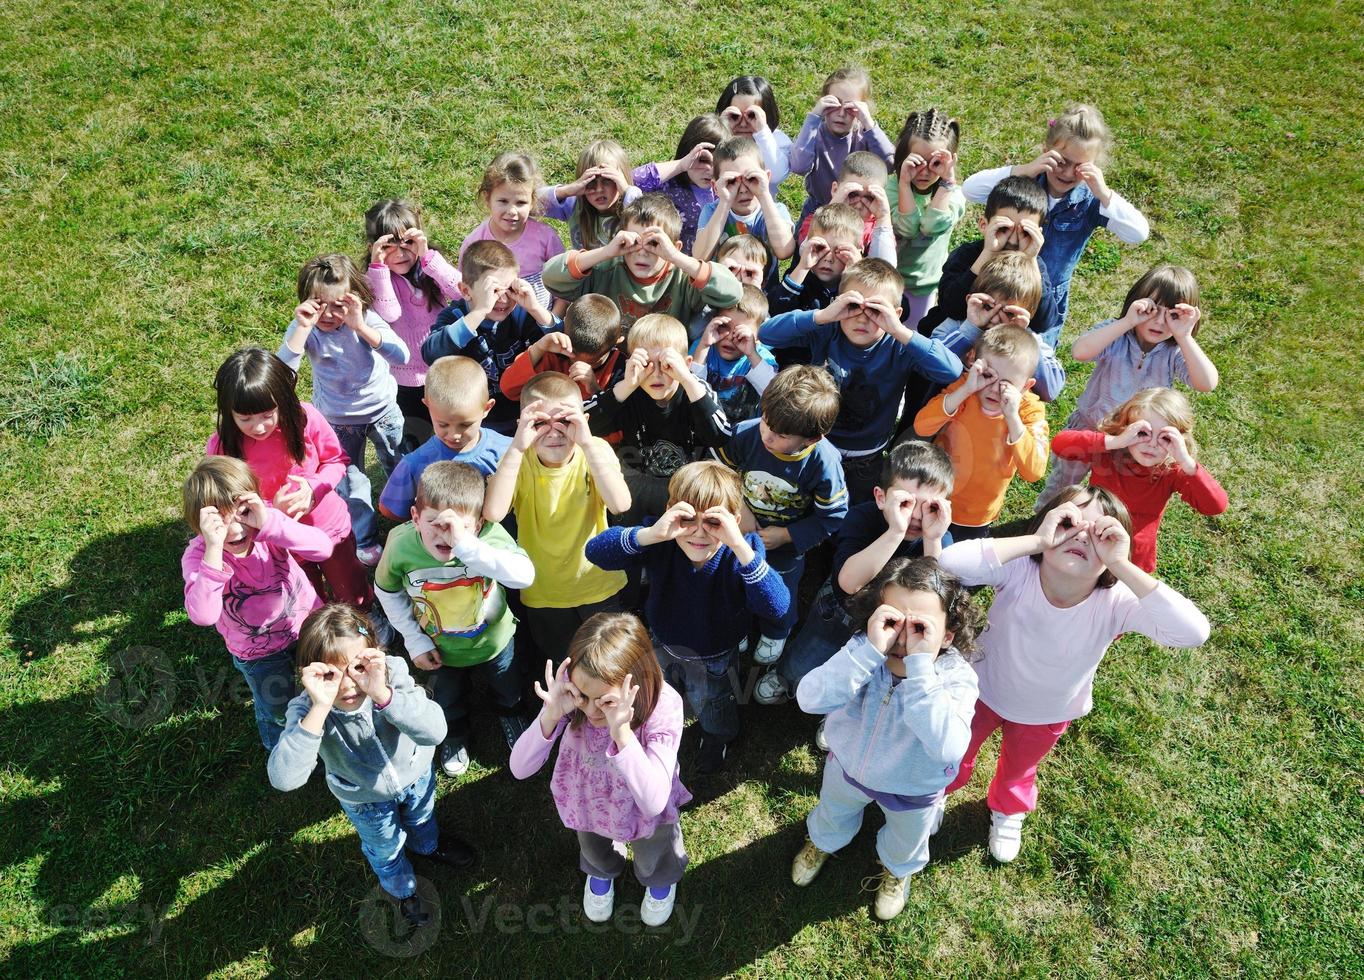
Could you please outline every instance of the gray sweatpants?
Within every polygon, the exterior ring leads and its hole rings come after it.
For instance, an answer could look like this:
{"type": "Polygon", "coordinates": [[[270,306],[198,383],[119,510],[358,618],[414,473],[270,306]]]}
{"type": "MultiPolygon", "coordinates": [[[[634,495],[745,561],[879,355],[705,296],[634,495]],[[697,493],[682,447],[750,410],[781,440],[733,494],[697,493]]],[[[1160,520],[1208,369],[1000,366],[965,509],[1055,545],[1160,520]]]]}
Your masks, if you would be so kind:
{"type": "MultiPolygon", "coordinates": [[[[667,823],[659,826],[651,836],[628,842],[633,854],[634,873],[644,887],[667,887],[680,881],[688,861],[683,842],[679,823],[667,823]]],[[[577,831],[580,848],[580,868],[586,874],[594,877],[614,880],[620,876],[625,866],[625,844],[590,832],[577,831]]]]}

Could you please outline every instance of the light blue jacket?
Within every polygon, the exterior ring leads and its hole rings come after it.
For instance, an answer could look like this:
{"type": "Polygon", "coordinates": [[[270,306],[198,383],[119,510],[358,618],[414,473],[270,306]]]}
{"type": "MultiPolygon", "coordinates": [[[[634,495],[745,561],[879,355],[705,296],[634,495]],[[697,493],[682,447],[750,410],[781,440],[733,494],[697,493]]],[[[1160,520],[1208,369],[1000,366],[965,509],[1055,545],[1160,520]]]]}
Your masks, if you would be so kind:
{"type": "Polygon", "coordinates": [[[830,749],[848,776],[869,790],[907,796],[928,796],[943,790],[956,776],[968,743],[978,689],[975,671],[953,647],[935,658],[916,654],[903,659],[907,676],[896,684],[883,656],[872,646],[865,633],[857,633],[829,661],[807,674],[797,686],[798,705],[808,713],[828,715],[825,732],[830,749]]]}

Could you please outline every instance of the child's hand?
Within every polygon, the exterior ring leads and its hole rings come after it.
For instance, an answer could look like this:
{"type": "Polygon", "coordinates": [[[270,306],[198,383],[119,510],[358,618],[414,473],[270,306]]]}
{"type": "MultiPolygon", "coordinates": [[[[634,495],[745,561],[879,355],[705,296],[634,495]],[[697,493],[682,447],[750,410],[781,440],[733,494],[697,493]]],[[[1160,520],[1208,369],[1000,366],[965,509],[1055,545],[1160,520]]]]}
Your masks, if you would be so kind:
{"type": "Polygon", "coordinates": [[[731,211],[741,182],[743,178],[738,172],[730,171],[714,182],[714,188],[719,206],[718,210],[726,212],[731,211]]]}
{"type": "MultiPolygon", "coordinates": [[[[756,532],[768,551],[783,547],[792,542],[790,532],[786,527],[774,525],[760,528],[756,532]]],[[[741,533],[748,533],[741,527],[741,533]]]]}
{"type": "Polygon", "coordinates": [[[358,330],[364,327],[364,311],[363,304],[358,295],[352,292],[346,292],[341,301],[343,313],[343,322],[353,330],[358,330]]]}
{"type": "Polygon", "coordinates": [[[394,243],[394,235],[386,234],[377,239],[372,243],[370,251],[370,261],[372,265],[386,265],[388,254],[394,243]]]}
{"type": "Polygon", "coordinates": [[[312,330],[316,327],[323,310],[322,306],[314,299],[309,298],[298,304],[294,312],[295,320],[299,326],[306,330],[312,330]]]}
{"type": "Polygon", "coordinates": [[[1149,298],[1139,298],[1130,305],[1122,320],[1129,330],[1153,318],[1164,315],[1162,311],[1155,301],[1149,298]]]}
{"type": "Polygon", "coordinates": [[[641,246],[641,236],[634,232],[619,230],[606,247],[611,256],[620,256],[634,251],[641,246]]]}
{"type": "Polygon", "coordinates": [[[1051,509],[1043,519],[1036,533],[1039,542],[1043,549],[1058,547],[1082,533],[1090,530],[1090,522],[1084,520],[1078,507],[1069,500],[1051,509]]]}
{"type": "Polygon", "coordinates": [[[333,665],[315,662],[304,667],[300,672],[300,681],[305,691],[309,696],[314,705],[331,708],[338,694],[342,671],[333,665]]]}
{"type": "Polygon", "coordinates": [[[1109,439],[1114,439],[1114,444],[1108,447],[1112,449],[1125,448],[1150,439],[1152,435],[1152,428],[1147,421],[1139,419],[1126,426],[1122,432],[1115,438],[1110,435],[1109,439]]]}
{"type": "Polygon", "coordinates": [[[900,183],[912,183],[922,169],[928,167],[928,161],[919,154],[910,153],[905,158],[901,165],[898,175],[900,183]]]}
{"type": "Polygon", "coordinates": [[[1040,226],[1030,219],[1025,219],[1018,225],[1018,234],[1019,250],[1025,255],[1035,258],[1039,254],[1044,243],[1044,237],[1040,226]]]}
{"type": "Polygon", "coordinates": [[[950,183],[956,183],[955,176],[955,159],[952,153],[943,149],[937,149],[930,156],[927,162],[927,166],[930,173],[940,180],[944,180],[950,183]]]}
{"type": "Polygon", "coordinates": [[[1002,251],[1015,233],[1015,224],[1010,218],[1000,215],[996,215],[988,221],[983,234],[983,251],[993,255],[1002,251]]]}
{"type": "Polygon", "coordinates": [[[822,117],[833,111],[840,110],[843,106],[842,101],[837,97],[830,95],[824,95],[816,102],[811,112],[822,117]]]}
{"type": "Polygon", "coordinates": [[[626,385],[637,389],[651,368],[651,360],[647,349],[640,347],[631,353],[625,364],[623,380],[626,385]]]}
{"type": "Polygon", "coordinates": [[[511,447],[524,454],[544,435],[549,431],[550,416],[544,411],[544,401],[539,399],[522,407],[511,447]]]}
{"type": "Polygon", "coordinates": [[[1031,321],[1031,313],[1023,307],[1015,305],[1006,305],[999,312],[999,325],[1008,325],[1026,329],[1031,321]]]}
{"type": "Polygon", "coordinates": [[[227,535],[227,526],[217,508],[213,506],[204,506],[199,513],[199,524],[201,536],[204,540],[207,549],[215,549],[221,551],[224,547],[227,535]]]}
{"type": "Polygon", "coordinates": [[[1075,173],[1089,188],[1096,198],[1106,205],[1111,197],[1111,192],[1106,184],[1102,170],[1092,162],[1079,164],[1075,168],[1075,173]]]}
{"type": "Polygon", "coordinates": [[[845,204],[849,203],[849,197],[855,194],[860,197],[864,192],[864,187],[860,182],[852,181],[844,181],[839,183],[837,191],[833,195],[830,203],[845,204]]]}
{"type": "Polygon", "coordinates": [[[1008,420],[1018,420],[1019,413],[1023,393],[1021,389],[1009,382],[1001,379],[999,383],[999,391],[1002,415],[1008,420]]]}
{"type": "Polygon", "coordinates": [[[1180,467],[1188,473],[1192,473],[1196,468],[1196,462],[1189,452],[1184,434],[1178,429],[1173,426],[1168,425],[1161,428],[1155,436],[1156,442],[1165,449],[1180,467]]]}
{"type": "Polygon", "coordinates": [[[593,168],[595,172],[593,178],[609,181],[616,186],[618,198],[623,198],[627,191],[629,184],[622,172],[615,167],[605,166],[606,167],[593,168]]]}
{"type": "Polygon", "coordinates": [[[634,716],[634,705],[639,688],[633,682],[633,674],[627,674],[622,682],[619,694],[607,694],[598,699],[597,704],[604,714],[607,725],[613,740],[619,747],[629,734],[634,716]]]}
{"type": "Polygon", "coordinates": [[[435,671],[443,667],[443,662],[437,649],[433,649],[421,654],[411,657],[413,664],[421,669],[428,671],[435,671]]]}
{"type": "Polygon", "coordinates": [[[710,537],[738,552],[748,545],[734,514],[722,507],[717,506],[706,510],[701,516],[702,526],[710,537]]]}
{"type": "Polygon", "coordinates": [[[864,299],[864,307],[867,312],[872,315],[872,319],[884,330],[894,336],[903,337],[907,331],[894,308],[890,306],[882,299],[873,297],[868,299],[864,299]]]}
{"type": "Polygon", "coordinates": [[[888,527],[897,537],[903,538],[907,535],[909,527],[917,502],[917,496],[904,490],[896,488],[886,492],[885,505],[882,511],[888,527]]]}
{"type": "Polygon", "coordinates": [[[690,504],[680,501],[668,508],[655,524],[644,530],[648,531],[649,544],[655,544],[673,540],[685,533],[689,533],[696,526],[696,511],[690,504]]]}
{"type": "Polygon", "coordinates": [[[590,444],[592,437],[587,417],[581,410],[568,412],[555,417],[554,422],[556,426],[561,426],[572,442],[581,447],[585,447],[590,444]]]}
{"type": "Polygon", "coordinates": [[[702,164],[711,164],[713,160],[713,152],[716,144],[709,142],[700,142],[693,147],[682,161],[682,170],[689,170],[702,164]]]}
{"type": "Polygon", "coordinates": [[[755,197],[760,201],[771,201],[771,190],[769,180],[769,174],[763,169],[753,169],[743,174],[743,180],[755,197]]]}
{"type": "Polygon", "coordinates": [[[834,251],[837,258],[844,264],[845,268],[855,264],[860,261],[863,257],[861,250],[854,246],[848,245],[840,245],[834,251]]]}
{"type": "Polygon", "coordinates": [[[867,102],[859,100],[850,104],[856,111],[858,121],[864,129],[869,130],[873,128],[875,124],[871,114],[870,108],[867,102]]]}
{"type": "Polygon", "coordinates": [[[644,250],[669,262],[675,264],[681,255],[675,242],[668,238],[667,234],[660,228],[656,226],[651,226],[643,234],[640,241],[641,246],[644,250]]]}
{"type": "Polygon", "coordinates": [[[552,661],[547,660],[545,666],[545,683],[543,688],[538,680],[534,684],[534,691],[544,704],[541,714],[551,726],[555,725],[561,717],[578,709],[586,700],[570,679],[571,658],[564,658],[556,672],[552,661]]]}
{"type": "Polygon", "coordinates": [[[536,351],[536,360],[548,354],[556,354],[567,357],[573,354],[572,342],[568,334],[561,331],[555,331],[545,334],[531,346],[536,351]]]}
{"type": "Polygon", "coordinates": [[[968,295],[966,302],[968,322],[979,328],[984,329],[990,325],[995,312],[999,307],[998,302],[989,294],[981,292],[975,292],[968,295]]]}
{"type": "Polygon", "coordinates": [[[249,492],[238,497],[236,501],[238,519],[245,525],[259,530],[263,525],[267,517],[267,506],[257,493],[249,492]]]}
{"type": "Polygon", "coordinates": [[[591,364],[583,361],[575,361],[568,366],[567,374],[570,379],[579,385],[580,389],[586,389],[589,393],[594,394],[600,390],[591,364]]]}
{"type": "Polygon", "coordinates": [[[810,235],[802,244],[800,264],[806,272],[811,269],[821,261],[830,249],[828,242],[821,236],[810,235]]]}
{"type": "Polygon", "coordinates": [[[742,122],[751,133],[759,133],[767,130],[769,125],[761,104],[754,104],[742,111],[733,106],[726,108],[721,114],[722,119],[730,129],[732,133],[737,133],[736,127],[742,122]]]}
{"type": "Polygon", "coordinates": [[[757,354],[756,348],[757,340],[754,330],[750,327],[745,325],[736,327],[731,330],[730,339],[733,344],[743,355],[751,357],[757,354]]]}
{"type": "Polygon", "coordinates": [[[711,319],[703,330],[701,337],[697,346],[698,350],[712,347],[719,343],[721,334],[725,332],[724,328],[728,327],[732,321],[729,316],[720,315],[711,319]]]}
{"type": "Polygon", "coordinates": [[[888,222],[890,218],[890,208],[885,190],[882,185],[873,184],[864,191],[865,195],[871,199],[873,212],[878,222],[888,222]]]}
{"type": "Polygon", "coordinates": [[[666,375],[680,383],[692,375],[687,357],[672,348],[668,348],[661,352],[659,366],[666,375]]]}
{"type": "Polygon", "coordinates": [[[940,540],[948,531],[952,522],[951,504],[949,499],[937,496],[928,498],[922,503],[921,526],[921,534],[923,540],[930,541],[940,540]]]}
{"type": "Polygon", "coordinates": [[[1062,155],[1054,149],[1044,149],[1037,158],[1025,165],[1016,168],[1017,175],[1035,178],[1043,174],[1049,174],[1056,169],[1065,167],[1066,162],[1062,155]]]}
{"type": "Polygon", "coordinates": [[[302,476],[290,473],[278,490],[273,500],[274,507],[290,518],[297,519],[311,511],[314,500],[312,488],[302,476]]]}
{"type": "Polygon", "coordinates": [[[1116,517],[1105,515],[1095,520],[1088,530],[1089,536],[1096,555],[1105,566],[1111,569],[1115,564],[1126,562],[1130,555],[1130,536],[1116,517]]]}
{"type": "Polygon", "coordinates": [[[855,316],[863,311],[866,301],[862,294],[855,290],[848,290],[838,294],[824,309],[816,313],[816,321],[822,323],[830,323],[850,317],[855,316]]]}
{"type": "Polygon", "coordinates": [[[972,364],[968,372],[964,392],[968,396],[977,393],[995,383],[999,379],[994,371],[990,369],[985,360],[978,357],[972,364]]]}
{"type": "Polygon", "coordinates": [[[425,255],[429,248],[428,240],[423,230],[419,228],[404,229],[401,234],[402,244],[413,253],[418,260],[425,255]]]}
{"type": "Polygon", "coordinates": [[[359,654],[353,662],[349,664],[346,671],[353,679],[360,690],[377,703],[388,702],[390,693],[387,683],[387,668],[385,656],[382,651],[373,648],[369,648],[359,654]]]}
{"type": "Polygon", "coordinates": [[[887,604],[881,604],[873,612],[868,621],[866,631],[867,639],[878,652],[885,656],[896,650],[904,648],[904,636],[905,616],[901,611],[887,604]]]}
{"type": "Polygon", "coordinates": [[[508,291],[514,302],[524,310],[530,312],[540,308],[541,304],[532,286],[525,280],[521,278],[515,278],[509,286],[508,291]]]}
{"type": "Polygon", "coordinates": [[[481,319],[485,318],[497,304],[501,291],[491,275],[485,275],[471,286],[467,309],[470,314],[482,314],[481,319]]]}
{"type": "Polygon", "coordinates": [[[1189,304],[1181,303],[1165,312],[1165,319],[1171,333],[1177,340],[1186,340],[1192,336],[1192,332],[1202,316],[1200,309],[1189,304]]]}

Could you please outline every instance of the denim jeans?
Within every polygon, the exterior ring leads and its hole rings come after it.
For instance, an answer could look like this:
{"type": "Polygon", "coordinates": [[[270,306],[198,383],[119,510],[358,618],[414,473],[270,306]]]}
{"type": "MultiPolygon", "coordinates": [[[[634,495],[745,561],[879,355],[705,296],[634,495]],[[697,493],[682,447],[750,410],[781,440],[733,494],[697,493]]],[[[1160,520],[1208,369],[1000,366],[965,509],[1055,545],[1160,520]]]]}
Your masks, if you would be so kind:
{"type": "Polygon", "coordinates": [[[373,443],[380,463],[386,475],[390,474],[401,458],[401,448],[404,432],[404,418],[395,401],[380,419],[365,424],[333,426],[341,446],[351,461],[345,476],[335,491],[346,499],[358,548],[370,547],[378,544],[376,517],[373,504],[371,484],[364,467],[366,440],[373,443]]]}
{"type": "Polygon", "coordinates": [[[429,854],[437,848],[438,828],[434,811],[436,781],[433,769],[427,769],[420,777],[400,793],[395,799],[361,804],[341,802],[341,807],[355,827],[360,838],[362,852],[388,894],[398,899],[410,898],[416,891],[415,874],[404,847],[418,854],[429,854]]]}
{"type": "Polygon", "coordinates": [[[740,732],[736,693],[740,683],[735,665],[737,651],[733,650],[705,660],[683,658],[655,639],[655,652],[666,682],[681,693],[687,706],[697,718],[702,732],[724,743],[732,742],[740,732]]]}
{"type": "Polygon", "coordinates": [[[844,645],[859,628],[848,616],[834,594],[832,580],[826,580],[816,596],[802,629],[786,646],[776,668],[793,695],[801,679],[811,671],[827,662],[844,645]]]}
{"type": "Polygon", "coordinates": [[[785,639],[789,637],[799,617],[798,598],[798,591],[804,568],[804,556],[795,552],[794,547],[784,546],[767,553],[766,559],[770,567],[780,576],[790,595],[790,601],[785,614],[776,620],[759,619],[761,636],[775,639],[785,639]]]}
{"type": "Polygon", "coordinates": [[[455,744],[467,743],[470,728],[468,718],[469,713],[468,696],[475,677],[481,678],[488,686],[496,713],[504,716],[518,714],[521,709],[521,674],[515,662],[516,643],[514,637],[494,658],[483,663],[466,667],[443,666],[433,673],[430,696],[443,710],[447,721],[448,739],[455,744]]]}
{"type": "Polygon", "coordinates": [[[295,645],[291,645],[283,651],[252,660],[243,660],[233,656],[233,663],[245,678],[252,695],[256,721],[261,741],[267,752],[272,751],[282,734],[287,706],[295,694],[295,645]]]}

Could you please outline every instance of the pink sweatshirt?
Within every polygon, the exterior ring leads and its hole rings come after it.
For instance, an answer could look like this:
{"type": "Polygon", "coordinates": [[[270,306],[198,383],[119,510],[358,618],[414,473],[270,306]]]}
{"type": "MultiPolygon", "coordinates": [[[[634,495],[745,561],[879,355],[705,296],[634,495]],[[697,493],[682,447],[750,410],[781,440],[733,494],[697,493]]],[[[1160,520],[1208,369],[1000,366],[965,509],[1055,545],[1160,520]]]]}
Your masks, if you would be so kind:
{"type": "Polygon", "coordinates": [[[459,296],[458,287],[461,280],[459,272],[435,249],[428,249],[420,260],[421,271],[436,282],[444,299],[444,305],[429,307],[424,293],[413,287],[404,276],[394,276],[385,264],[369,264],[366,277],[374,296],[373,310],[392,327],[411,353],[409,360],[403,364],[389,363],[389,370],[400,386],[419,387],[424,384],[428,366],[420,354],[422,343],[430,333],[433,323],[443,308],[459,296]]]}
{"type": "Polygon", "coordinates": [[[679,821],[678,809],[692,798],[680,781],[677,753],[683,726],[683,701],[675,689],[663,684],[654,711],[636,733],[636,741],[625,750],[618,752],[607,727],[596,728],[584,720],[577,728],[569,727],[569,716],[562,718],[550,738],[544,738],[537,717],[513,747],[509,765],[515,778],[526,779],[543,767],[556,740],[563,736],[550,787],[561,819],[567,828],[595,833],[616,841],[631,841],[651,836],[659,826],[679,821]]]}
{"type": "Polygon", "coordinates": [[[1027,725],[1054,724],[1079,718],[1091,711],[1093,679],[1110,644],[1124,632],[1136,632],[1168,647],[1186,648],[1201,646],[1211,633],[1207,618],[1187,598],[1163,583],[1140,600],[1120,581],[1108,589],[1097,588],[1077,605],[1063,609],[1052,605],[1041,588],[1040,564],[1025,556],[1001,565],[989,538],[955,543],[942,551],[939,564],[969,585],[989,585],[995,590],[986,628],[980,635],[981,654],[973,663],[979,679],[979,699],[1005,719],[1027,725]]]}
{"type": "MultiPolygon", "coordinates": [[[[270,504],[289,474],[302,476],[312,488],[314,500],[313,509],[301,519],[302,523],[323,530],[334,544],[342,542],[352,531],[346,501],[332,491],[344,476],[349,462],[331,426],[313,405],[302,403],[306,419],[304,438],[305,457],[301,463],[293,461],[288,452],[283,432],[278,428],[265,440],[259,441],[243,436],[242,443],[243,457],[259,481],[261,497],[270,504]]],[[[209,455],[224,455],[219,436],[215,433],[208,441],[205,452],[209,455]]]]}
{"type": "Polygon", "coordinates": [[[209,568],[203,562],[205,543],[200,535],[191,540],[182,557],[182,572],[185,582],[185,604],[190,620],[197,625],[217,627],[232,655],[242,660],[252,660],[280,652],[297,640],[303,619],[321,604],[313,588],[292,555],[311,561],[323,561],[331,555],[333,544],[322,530],[295,521],[270,507],[263,527],[259,530],[248,553],[240,558],[224,552],[222,569],[209,568]]]}

